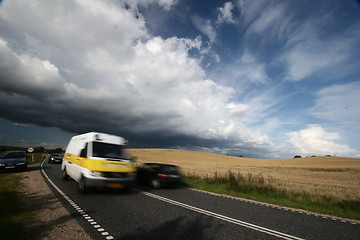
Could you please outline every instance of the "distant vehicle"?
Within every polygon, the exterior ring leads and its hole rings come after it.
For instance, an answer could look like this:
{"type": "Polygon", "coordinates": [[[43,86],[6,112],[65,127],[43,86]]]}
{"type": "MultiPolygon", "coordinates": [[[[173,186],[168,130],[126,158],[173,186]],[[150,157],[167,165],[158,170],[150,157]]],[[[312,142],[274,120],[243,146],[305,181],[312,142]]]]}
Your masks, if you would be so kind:
{"type": "Polygon", "coordinates": [[[16,170],[26,171],[28,166],[27,155],[25,151],[6,151],[0,158],[0,169],[18,169],[16,170]]]}
{"type": "Polygon", "coordinates": [[[100,188],[123,189],[127,189],[129,185],[135,181],[135,168],[133,165],[133,161],[127,154],[125,146],[126,146],[126,141],[123,137],[108,134],[95,132],[90,132],[72,137],[66,149],[61,168],[63,172],[63,179],[65,180],[70,177],[78,183],[79,193],[86,193],[91,188],[100,188]]]}
{"type": "Polygon", "coordinates": [[[157,163],[146,163],[137,169],[137,182],[145,184],[152,186],[154,188],[159,188],[163,186],[176,186],[180,184],[181,180],[181,174],[180,170],[176,165],[157,163]]]}
{"type": "Polygon", "coordinates": [[[55,154],[50,155],[48,159],[48,162],[51,163],[62,163],[63,159],[63,155],[58,153],[53,153],[55,154]]]}

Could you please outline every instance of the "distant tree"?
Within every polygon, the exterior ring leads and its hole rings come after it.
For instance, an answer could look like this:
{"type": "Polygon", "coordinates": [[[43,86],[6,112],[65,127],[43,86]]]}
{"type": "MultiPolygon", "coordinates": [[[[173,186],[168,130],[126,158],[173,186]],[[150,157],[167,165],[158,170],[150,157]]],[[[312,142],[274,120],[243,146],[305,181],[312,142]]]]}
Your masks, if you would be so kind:
{"type": "Polygon", "coordinates": [[[65,151],[61,148],[58,148],[54,150],[56,151],[54,152],[59,153],[63,153],[65,151]]]}
{"type": "Polygon", "coordinates": [[[8,151],[23,150],[25,151],[27,149],[23,147],[11,146],[0,146],[0,151],[3,152],[8,151]]]}
{"type": "Polygon", "coordinates": [[[301,158],[303,157],[299,155],[295,155],[297,156],[294,156],[294,158],[301,158]]]}
{"type": "Polygon", "coordinates": [[[45,152],[45,148],[41,146],[39,147],[35,147],[34,150],[35,153],[44,153],[45,152]]]}
{"type": "Polygon", "coordinates": [[[65,151],[61,148],[58,148],[54,149],[50,149],[46,151],[51,154],[56,153],[62,153],[65,151]]]}

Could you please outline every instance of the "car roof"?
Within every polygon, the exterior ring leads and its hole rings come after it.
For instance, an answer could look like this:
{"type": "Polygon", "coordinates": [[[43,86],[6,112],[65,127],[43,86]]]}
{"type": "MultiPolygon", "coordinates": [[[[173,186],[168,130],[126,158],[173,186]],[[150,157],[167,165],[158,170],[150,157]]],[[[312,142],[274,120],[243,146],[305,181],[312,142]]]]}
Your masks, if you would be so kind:
{"type": "Polygon", "coordinates": [[[25,152],[26,154],[26,151],[22,150],[12,150],[8,151],[5,151],[5,153],[16,152],[25,152]]]}
{"type": "Polygon", "coordinates": [[[146,163],[143,165],[150,166],[169,166],[176,167],[176,165],[161,163],[146,163]]]}

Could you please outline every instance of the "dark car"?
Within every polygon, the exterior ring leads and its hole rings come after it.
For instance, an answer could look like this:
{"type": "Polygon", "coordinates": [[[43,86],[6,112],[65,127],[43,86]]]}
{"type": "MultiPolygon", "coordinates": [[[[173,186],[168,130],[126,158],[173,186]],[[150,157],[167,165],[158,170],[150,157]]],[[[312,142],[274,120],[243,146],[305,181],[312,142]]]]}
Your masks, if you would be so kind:
{"type": "Polygon", "coordinates": [[[137,168],[137,181],[140,183],[147,184],[153,187],[154,188],[159,188],[163,186],[177,186],[181,181],[181,174],[180,170],[177,166],[169,164],[155,163],[147,163],[142,166],[137,168]]]}
{"type": "Polygon", "coordinates": [[[53,153],[55,154],[50,155],[48,159],[48,162],[51,163],[62,163],[63,157],[63,155],[58,153],[53,153]]]}
{"type": "Polygon", "coordinates": [[[25,151],[7,151],[3,153],[3,154],[0,158],[0,169],[16,169],[24,171],[26,171],[28,166],[27,155],[25,151]]]}

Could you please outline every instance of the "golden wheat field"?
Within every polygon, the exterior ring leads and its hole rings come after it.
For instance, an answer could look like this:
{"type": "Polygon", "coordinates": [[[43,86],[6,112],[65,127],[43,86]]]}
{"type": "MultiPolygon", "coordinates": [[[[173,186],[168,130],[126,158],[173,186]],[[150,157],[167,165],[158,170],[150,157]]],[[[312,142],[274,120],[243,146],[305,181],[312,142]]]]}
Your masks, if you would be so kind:
{"type": "Polygon", "coordinates": [[[151,162],[168,163],[178,165],[185,174],[190,173],[200,175],[212,174],[216,171],[221,173],[230,170],[236,173],[261,175],[270,183],[279,188],[291,190],[302,191],[324,195],[328,195],[343,199],[360,200],[360,159],[356,158],[332,157],[314,157],[290,159],[258,159],[227,156],[209,153],[192,151],[169,149],[130,149],[131,156],[135,157],[137,164],[151,162]]]}

